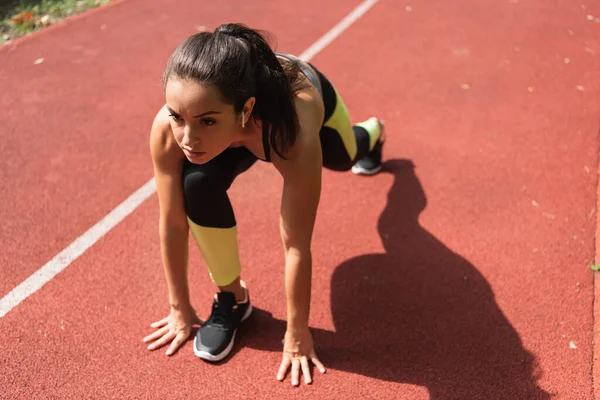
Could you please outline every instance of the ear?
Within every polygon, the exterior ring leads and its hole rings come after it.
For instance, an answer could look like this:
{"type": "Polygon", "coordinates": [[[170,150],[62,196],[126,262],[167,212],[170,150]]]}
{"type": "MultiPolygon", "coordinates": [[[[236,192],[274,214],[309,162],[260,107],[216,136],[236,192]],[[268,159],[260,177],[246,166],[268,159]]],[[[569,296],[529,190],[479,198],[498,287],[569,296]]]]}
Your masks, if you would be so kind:
{"type": "Polygon", "coordinates": [[[245,103],[240,118],[244,118],[243,124],[242,121],[239,122],[244,125],[249,121],[251,115],[256,101],[256,97],[250,97],[245,103]]]}

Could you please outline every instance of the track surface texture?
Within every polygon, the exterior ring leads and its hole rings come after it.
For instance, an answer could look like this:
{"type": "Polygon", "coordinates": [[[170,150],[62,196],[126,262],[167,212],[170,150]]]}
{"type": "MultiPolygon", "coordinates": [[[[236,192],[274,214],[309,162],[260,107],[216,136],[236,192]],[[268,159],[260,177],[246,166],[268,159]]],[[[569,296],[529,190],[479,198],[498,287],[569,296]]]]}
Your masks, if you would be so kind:
{"type": "MultiPolygon", "coordinates": [[[[256,310],[238,334],[234,352],[226,361],[212,366],[194,357],[191,340],[173,357],[147,350],[141,339],[152,331],[148,324],[168,314],[168,296],[160,259],[157,196],[152,196],[53,279],[0,319],[0,399],[108,398],[389,399],[474,400],[593,399],[594,285],[590,267],[595,257],[600,78],[600,3],[559,0],[434,0],[404,1],[382,0],[311,60],[337,87],[356,122],[375,114],[385,119],[388,132],[384,172],[369,178],[324,170],[322,196],[314,237],[311,325],[318,354],[329,371],[324,376],[315,371],[314,384],[292,388],[289,375],[282,384],[275,379],[285,327],[284,261],[278,231],[278,212],[282,181],[270,164],[260,163],[238,178],[230,190],[238,222],[244,276],[256,310]]],[[[265,1],[122,0],[0,48],[0,182],[0,292],[3,297],[152,177],[148,137],[153,116],[164,101],[160,79],[167,57],[179,42],[202,25],[211,28],[230,20],[270,31],[277,39],[277,50],[299,55],[362,2],[358,1],[265,1]]],[[[190,284],[193,303],[202,319],[208,317],[214,289],[198,249],[190,242],[190,284]]]]}

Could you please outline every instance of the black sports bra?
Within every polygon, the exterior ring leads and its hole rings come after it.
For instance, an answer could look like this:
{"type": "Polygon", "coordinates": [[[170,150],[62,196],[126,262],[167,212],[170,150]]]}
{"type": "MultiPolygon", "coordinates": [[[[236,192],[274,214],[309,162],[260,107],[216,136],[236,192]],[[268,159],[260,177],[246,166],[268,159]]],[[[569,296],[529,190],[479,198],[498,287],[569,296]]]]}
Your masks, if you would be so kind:
{"type": "MultiPolygon", "coordinates": [[[[306,62],[290,54],[286,54],[276,53],[276,56],[284,58],[289,60],[298,64],[302,72],[306,77],[315,87],[318,91],[322,98],[323,97],[323,93],[321,84],[320,80],[310,68],[308,67],[306,62]]],[[[268,133],[263,130],[262,138],[263,142],[263,146],[265,154],[265,161],[270,161],[270,146],[269,142],[268,133]]]]}

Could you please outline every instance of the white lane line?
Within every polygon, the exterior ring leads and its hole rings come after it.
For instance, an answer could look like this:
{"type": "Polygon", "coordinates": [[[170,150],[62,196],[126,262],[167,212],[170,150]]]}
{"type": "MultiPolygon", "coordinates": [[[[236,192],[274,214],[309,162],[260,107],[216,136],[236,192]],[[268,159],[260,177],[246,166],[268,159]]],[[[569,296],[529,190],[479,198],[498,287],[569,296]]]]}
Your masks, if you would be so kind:
{"type": "Polygon", "coordinates": [[[328,32],[319,39],[299,56],[299,58],[304,60],[309,61],[317,54],[332,42],[342,33],[362,16],[380,0],[366,0],[357,7],[335,26],[328,32]]]}
{"type": "MultiPolygon", "coordinates": [[[[24,300],[42,287],[68,266],[114,227],[123,220],[155,192],[155,180],[152,178],[107,215],[48,262],[7,294],[0,301],[0,319],[24,300]]],[[[357,7],[328,32],[319,39],[298,57],[308,62],[327,46],[380,0],[366,0],[357,7]]]]}
{"type": "Polygon", "coordinates": [[[68,266],[115,226],[129,215],[141,204],[155,192],[155,179],[152,178],[102,219],[58,254],[52,259],[3,297],[0,301],[0,318],[4,317],[8,312],[29,296],[35,292],[48,282],[68,266]]]}

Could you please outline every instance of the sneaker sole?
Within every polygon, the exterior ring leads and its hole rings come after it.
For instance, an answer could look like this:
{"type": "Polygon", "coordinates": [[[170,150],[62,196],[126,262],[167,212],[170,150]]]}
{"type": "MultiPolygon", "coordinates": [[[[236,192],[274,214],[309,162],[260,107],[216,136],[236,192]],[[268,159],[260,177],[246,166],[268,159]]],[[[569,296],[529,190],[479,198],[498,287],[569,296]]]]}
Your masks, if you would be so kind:
{"type": "MultiPolygon", "coordinates": [[[[236,333],[237,335],[237,329],[236,329],[228,346],[220,353],[216,355],[203,351],[198,351],[196,348],[196,343],[197,337],[194,338],[193,349],[195,355],[204,360],[208,361],[217,362],[222,360],[228,356],[232,349],[234,344],[236,333]]],[[[242,322],[249,318],[253,310],[251,303],[248,308],[241,321],[242,322]]]]}
{"type": "Polygon", "coordinates": [[[365,175],[369,176],[374,175],[381,171],[382,169],[382,164],[377,167],[371,170],[360,167],[361,166],[354,165],[352,168],[352,172],[356,175],[365,175]]]}

